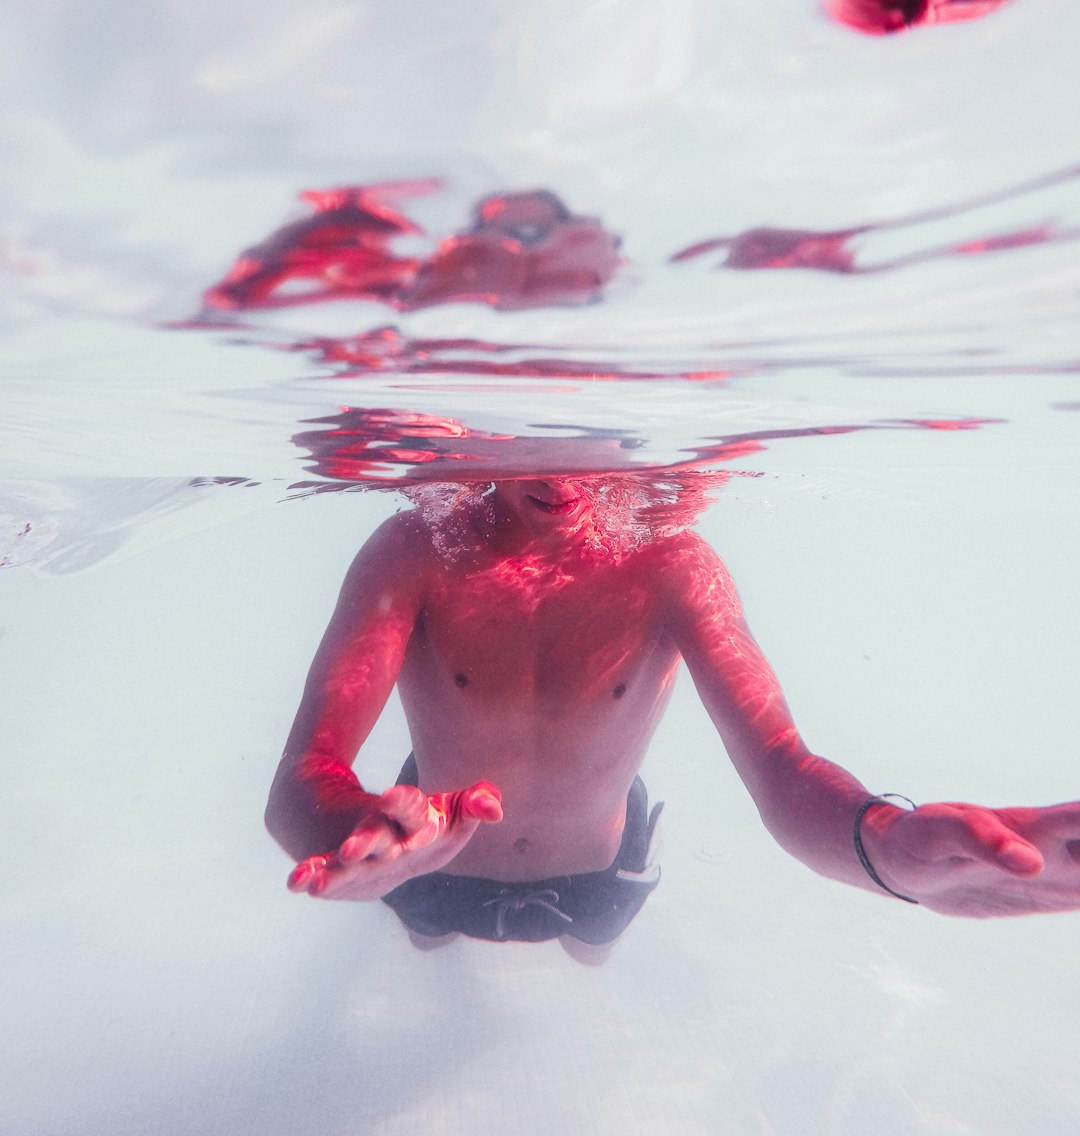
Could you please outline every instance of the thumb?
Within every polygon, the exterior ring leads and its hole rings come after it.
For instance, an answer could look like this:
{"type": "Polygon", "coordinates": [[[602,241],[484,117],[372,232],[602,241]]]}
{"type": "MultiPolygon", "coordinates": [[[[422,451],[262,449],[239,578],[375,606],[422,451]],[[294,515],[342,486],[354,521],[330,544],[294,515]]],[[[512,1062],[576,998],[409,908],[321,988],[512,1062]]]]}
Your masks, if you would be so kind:
{"type": "Polygon", "coordinates": [[[484,822],[498,822],[502,820],[503,814],[500,791],[493,783],[482,781],[460,792],[458,802],[459,815],[464,819],[473,819],[484,822]]]}
{"type": "Polygon", "coordinates": [[[967,839],[963,841],[966,850],[977,859],[991,864],[1016,875],[1027,876],[1039,874],[1044,866],[1044,859],[1036,846],[1017,833],[989,810],[981,810],[977,813],[964,818],[967,839]]]}
{"type": "Polygon", "coordinates": [[[1007,870],[1018,875],[1036,875],[1042,871],[1045,863],[1042,855],[1034,845],[1022,838],[1014,837],[1004,844],[998,851],[998,863],[1007,870]]]}

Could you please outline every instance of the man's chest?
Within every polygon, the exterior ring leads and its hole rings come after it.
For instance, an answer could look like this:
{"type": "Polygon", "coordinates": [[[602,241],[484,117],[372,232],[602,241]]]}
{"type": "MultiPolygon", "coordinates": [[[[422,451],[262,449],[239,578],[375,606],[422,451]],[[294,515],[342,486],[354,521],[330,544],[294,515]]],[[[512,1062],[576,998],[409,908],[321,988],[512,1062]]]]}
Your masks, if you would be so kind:
{"type": "Polygon", "coordinates": [[[436,585],[422,612],[415,645],[427,655],[427,664],[445,673],[457,686],[477,696],[533,695],[565,702],[604,696],[619,698],[664,640],[662,621],[656,600],[645,583],[614,571],[596,573],[586,582],[553,572],[529,572],[529,566],[510,563],[495,571],[481,572],[436,585]]]}

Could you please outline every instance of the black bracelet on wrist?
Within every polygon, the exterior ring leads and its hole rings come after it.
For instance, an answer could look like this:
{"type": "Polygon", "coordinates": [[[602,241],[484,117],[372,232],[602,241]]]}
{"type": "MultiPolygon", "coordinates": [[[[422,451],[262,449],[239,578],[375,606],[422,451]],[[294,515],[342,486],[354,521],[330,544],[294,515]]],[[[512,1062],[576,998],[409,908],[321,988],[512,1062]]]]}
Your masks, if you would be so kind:
{"type": "Polygon", "coordinates": [[[865,850],[861,836],[861,823],[867,811],[876,804],[889,804],[888,798],[897,798],[905,801],[914,808],[918,807],[908,798],[900,794],[890,793],[871,797],[861,805],[855,816],[853,837],[855,850],[860,862],[871,879],[882,889],[895,897],[908,903],[918,905],[919,901],[895,891],[883,881],[873,867],[865,850]]]}

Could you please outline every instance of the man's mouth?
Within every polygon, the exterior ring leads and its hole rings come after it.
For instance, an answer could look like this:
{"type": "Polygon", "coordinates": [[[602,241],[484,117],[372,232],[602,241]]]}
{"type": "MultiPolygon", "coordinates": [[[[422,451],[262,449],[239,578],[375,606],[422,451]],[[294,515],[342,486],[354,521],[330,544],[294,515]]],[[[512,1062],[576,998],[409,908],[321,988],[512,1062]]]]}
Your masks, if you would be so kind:
{"type": "Polygon", "coordinates": [[[542,511],[550,515],[562,515],[571,512],[577,504],[580,498],[576,497],[566,501],[556,503],[548,502],[531,495],[527,495],[529,501],[542,511]]]}

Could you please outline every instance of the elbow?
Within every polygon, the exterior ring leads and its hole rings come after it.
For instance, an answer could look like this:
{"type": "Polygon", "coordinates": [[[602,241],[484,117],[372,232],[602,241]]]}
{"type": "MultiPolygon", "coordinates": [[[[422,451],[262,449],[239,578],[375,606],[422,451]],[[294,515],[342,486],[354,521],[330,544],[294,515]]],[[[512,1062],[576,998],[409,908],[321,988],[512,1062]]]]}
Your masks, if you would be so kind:
{"type": "Polygon", "coordinates": [[[309,754],[297,762],[287,754],[277,771],[264,812],[264,823],[269,834],[295,861],[336,848],[351,833],[363,811],[368,797],[349,767],[336,759],[317,754],[309,754]]]}
{"type": "Polygon", "coordinates": [[[295,857],[292,833],[295,826],[295,785],[291,771],[283,761],[277,771],[270,789],[263,816],[264,826],[271,837],[287,852],[295,857]]]}
{"type": "Polygon", "coordinates": [[[285,821],[285,811],[279,795],[273,788],[264,811],[263,819],[266,830],[279,846],[291,855],[290,842],[288,835],[288,827],[285,821]]]}
{"type": "Polygon", "coordinates": [[[263,817],[264,826],[269,834],[276,839],[278,839],[279,822],[278,811],[274,797],[272,793],[266,804],[263,817]]]}

